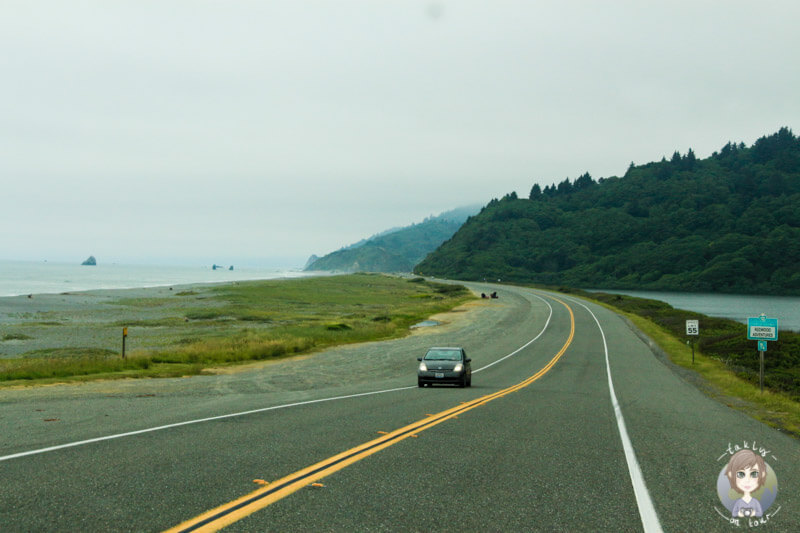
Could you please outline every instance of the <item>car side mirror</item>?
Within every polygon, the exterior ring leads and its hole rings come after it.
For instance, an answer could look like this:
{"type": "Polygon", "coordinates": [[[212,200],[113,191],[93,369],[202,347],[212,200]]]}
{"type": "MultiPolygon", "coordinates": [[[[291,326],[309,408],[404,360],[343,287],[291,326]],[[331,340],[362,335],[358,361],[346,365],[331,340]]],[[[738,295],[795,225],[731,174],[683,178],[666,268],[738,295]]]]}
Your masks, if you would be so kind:
{"type": "Polygon", "coordinates": [[[466,358],[466,363],[470,363],[471,362],[471,358],[466,358]]]}
{"type": "Polygon", "coordinates": [[[417,357],[418,362],[419,361],[422,361],[422,357],[417,357]]]}

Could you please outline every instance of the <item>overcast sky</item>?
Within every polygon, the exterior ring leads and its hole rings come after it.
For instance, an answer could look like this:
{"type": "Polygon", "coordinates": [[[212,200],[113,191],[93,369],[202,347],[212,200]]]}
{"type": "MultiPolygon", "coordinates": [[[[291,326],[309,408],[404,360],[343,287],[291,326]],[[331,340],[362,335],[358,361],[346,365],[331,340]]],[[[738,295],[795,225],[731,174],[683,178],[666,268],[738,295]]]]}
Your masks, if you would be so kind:
{"type": "Polygon", "coordinates": [[[386,229],[406,225],[456,207],[487,202],[513,191],[526,198],[533,184],[549,185],[590,172],[594,178],[623,175],[630,162],[645,163],[691,149],[703,159],[729,141],[750,143],[785,126],[800,130],[800,30],[800,1],[613,1],[237,0],[79,1],[0,0],[0,259],[80,261],[92,253],[102,262],[207,262],[302,265],[311,253],[322,255],[386,229]]]}

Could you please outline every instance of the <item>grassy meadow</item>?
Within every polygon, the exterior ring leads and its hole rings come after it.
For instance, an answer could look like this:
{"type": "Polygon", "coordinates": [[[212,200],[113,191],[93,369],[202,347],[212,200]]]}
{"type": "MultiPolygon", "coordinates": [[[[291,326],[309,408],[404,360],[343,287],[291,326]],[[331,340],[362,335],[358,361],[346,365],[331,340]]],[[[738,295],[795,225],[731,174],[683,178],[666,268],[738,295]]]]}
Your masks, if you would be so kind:
{"type": "Polygon", "coordinates": [[[40,335],[57,340],[46,348],[31,349],[16,356],[0,358],[0,386],[21,383],[135,377],[171,377],[198,374],[209,368],[297,355],[337,345],[395,338],[408,334],[410,326],[430,316],[453,308],[475,297],[463,286],[374,274],[355,274],[343,276],[242,282],[211,286],[196,286],[175,291],[149,291],[150,296],[122,298],[82,313],[56,312],[14,324],[5,335],[15,342],[33,344],[40,335]],[[124,326],[128,328],[126,358],[121,358],[121,342],[115,342],[124,326]],[[113,345],[99,346],[85,340],[97,338],[114,339],[113,345]]]}

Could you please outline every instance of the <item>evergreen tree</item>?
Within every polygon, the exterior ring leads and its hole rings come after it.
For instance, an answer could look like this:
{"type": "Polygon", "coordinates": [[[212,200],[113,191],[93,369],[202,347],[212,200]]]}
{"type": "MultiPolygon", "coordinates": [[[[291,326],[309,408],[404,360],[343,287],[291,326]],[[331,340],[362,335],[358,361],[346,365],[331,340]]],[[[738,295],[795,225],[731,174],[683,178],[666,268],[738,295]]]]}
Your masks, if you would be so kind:
{"type": "Polygon", "coordinates": [[[575,180],[574,187],[575,190],[587,189],[588,188],[595,184],[595,183],[590,174],[588,171],[575,180]]]}
{"type": "Polygon", "coordinates": [[[696,156],[690,147],[686,156],[685,156],[683,169],[687,170],[694,170],[697,162],[696,156]]]}
{"type": "Polygon", "coordinates": [[[566,195],[572,192],[573,188],[568,178],[560,183],[557,188],[557,195],[566,195]]]}

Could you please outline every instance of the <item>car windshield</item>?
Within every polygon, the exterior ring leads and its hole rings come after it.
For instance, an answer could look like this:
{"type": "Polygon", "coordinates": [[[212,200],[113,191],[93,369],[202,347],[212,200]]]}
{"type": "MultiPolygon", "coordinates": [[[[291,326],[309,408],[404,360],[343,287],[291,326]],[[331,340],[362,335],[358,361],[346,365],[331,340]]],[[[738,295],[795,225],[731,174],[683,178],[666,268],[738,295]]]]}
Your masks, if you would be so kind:
{"type": "Polygon", "coordinates": [[[435,349],[428,351],[425,357],[426,360],[450,360],[455,361],[461,359],[461,354],[459,350],[453,350],[435,349]]]}

